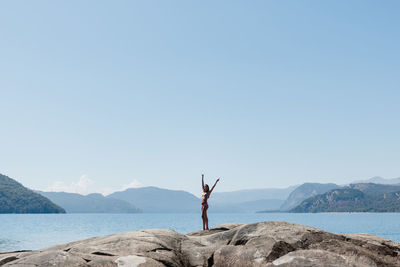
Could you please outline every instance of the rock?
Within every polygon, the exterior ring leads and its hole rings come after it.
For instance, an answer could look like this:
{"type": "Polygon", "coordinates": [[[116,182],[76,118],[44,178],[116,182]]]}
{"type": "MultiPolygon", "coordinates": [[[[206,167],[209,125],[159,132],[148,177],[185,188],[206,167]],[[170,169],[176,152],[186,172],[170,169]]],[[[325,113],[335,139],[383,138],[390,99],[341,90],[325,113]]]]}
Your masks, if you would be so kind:
{"type": "Polygon", "coordinates": [[[395,242],[378,237],[364,234],[355,234],[343,235],[329,233],[315,228],[284,222],[261,222],[252,224],[224,224],[207,231],[200,231],[182,235],[171,230],[155,229],[143,230],[88,239],[55,246],[38,251],[4,253],[0,254],[0,265],[5,266],[137,266],[141,267],[218,266],[266,266],[271,267],[282,266],[400,266],[400,243],[395,242]]]}
{"type": "Polygon", "coordinates": [[[271,263],[267,264],[268,267],[273,267],[306,266],[323,266],[336,267],[349,266],[358,267],[373,266],[377,266],[375,262],[367,258],[348,257],[344,257],[341,255],[327,251],[321,250],[312,250],[298,250],[287,254],[275,260],[271,263]]]}

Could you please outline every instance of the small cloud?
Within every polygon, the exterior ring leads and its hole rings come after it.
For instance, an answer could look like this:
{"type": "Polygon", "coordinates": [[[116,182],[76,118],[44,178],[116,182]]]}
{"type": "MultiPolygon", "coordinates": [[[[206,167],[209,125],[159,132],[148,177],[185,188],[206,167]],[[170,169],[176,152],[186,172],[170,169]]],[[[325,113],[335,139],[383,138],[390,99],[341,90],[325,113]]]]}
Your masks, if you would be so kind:
{"type": "Polygon", "coordinates": [[[107,187],[103,188],[102,188],[95,193],[99,193],[103,195],[103,196],[107,196],[115,192],[116,191],[112,188],[107,187]]]}
{"type": "Polygon", "coordinates": [[[63,181],[56,181],[50,186],[44,189],[44,191],[53,192],[61,192],[76,193],[80,194],[85,195],[92,193],[99,193],[105,196],[117,191],[123,191],[129,188],[137,188],[143,186],[141,182],[135,179],[128,184],[123,185],[121,189],[116,190],[116,188],[104,187],[99,186],[99,184],[95,182],[86,175],[82,175],[78,181],[76,182],[67,183],[63,181]]]}
{"type": "Polygon", "coordinates": [[[56,181],[50,186],[45,189],[45,191],[58,192],[67,192],[72,193],[87,194],[92,193],[93,189],[94,182],[86,175],[82,175],[79,180],[78,182],[72,182],[68,184],[62,181],[56,181]]]}
{"type": "Polygon", "coordinates": [[[142,186],[142,183],[139,181],[135,179],[135,181],[134,179],[131,183],[124,185],[123,184],[122,191],[123,191],[130,188],[137,188],[142,186]]]}

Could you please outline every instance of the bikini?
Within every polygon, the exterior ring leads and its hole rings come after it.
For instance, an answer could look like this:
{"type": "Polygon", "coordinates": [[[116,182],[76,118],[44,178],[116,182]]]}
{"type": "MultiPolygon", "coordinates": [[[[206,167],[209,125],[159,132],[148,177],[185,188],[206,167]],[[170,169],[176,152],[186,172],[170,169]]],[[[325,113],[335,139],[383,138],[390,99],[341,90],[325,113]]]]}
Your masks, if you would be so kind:
{"type": "Polygon", "coordinates": [[[208,199],[208,193],[204,193],[203,191],[202,197],[203,196],[205,200],[206,201],[202,203],[202,208],[208,208],[207,197],[208,199]]]}

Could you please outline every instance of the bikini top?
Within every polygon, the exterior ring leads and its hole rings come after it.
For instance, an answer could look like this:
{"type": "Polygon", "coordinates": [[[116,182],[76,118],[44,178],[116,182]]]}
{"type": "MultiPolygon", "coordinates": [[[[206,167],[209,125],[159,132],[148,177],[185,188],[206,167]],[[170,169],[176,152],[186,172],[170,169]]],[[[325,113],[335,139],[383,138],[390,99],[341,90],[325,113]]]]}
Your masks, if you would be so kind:
{"type": "Polygon", "coordinates": [[[208,194],[210,193],[207,193],[203,192],[202,195],[203,196],[207,199],[208,198],[208,194]]]}

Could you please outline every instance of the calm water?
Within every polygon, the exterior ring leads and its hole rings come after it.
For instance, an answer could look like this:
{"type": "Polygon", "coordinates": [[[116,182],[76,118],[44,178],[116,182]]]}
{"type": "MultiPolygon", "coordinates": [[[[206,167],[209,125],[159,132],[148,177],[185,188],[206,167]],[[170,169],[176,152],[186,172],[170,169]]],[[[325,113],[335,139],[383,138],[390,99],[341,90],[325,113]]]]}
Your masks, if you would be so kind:
{"type": "MultiPolygon", "coordinates": [[[[149,228],[162,228],[171,229],[181,233],[185,233],[198,230],[202,227],[202,222],[199,214],[0,214],[0,251],[8,251],[38,249],[61,243],[78,240],[90,237],[149,228]]],[[[276,213],[254,214],[227,214],[209,213],[210,226],[231,222],[246,223],[275,220],[292,222],[311,226],[335,233],[369,233],[389,239],[400,242],[400,213],[337,213],[303,214],[276,213]]]]}

